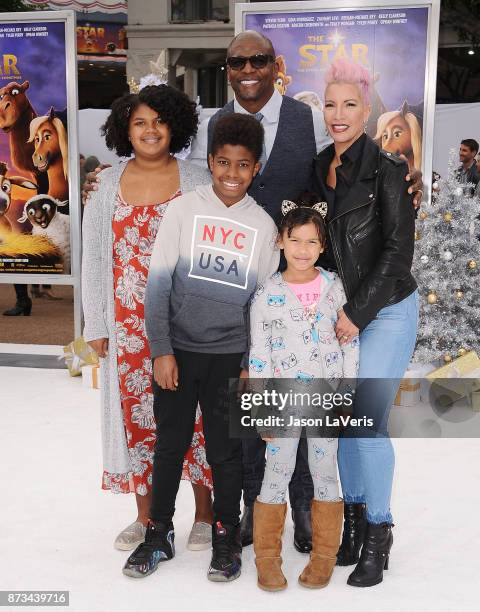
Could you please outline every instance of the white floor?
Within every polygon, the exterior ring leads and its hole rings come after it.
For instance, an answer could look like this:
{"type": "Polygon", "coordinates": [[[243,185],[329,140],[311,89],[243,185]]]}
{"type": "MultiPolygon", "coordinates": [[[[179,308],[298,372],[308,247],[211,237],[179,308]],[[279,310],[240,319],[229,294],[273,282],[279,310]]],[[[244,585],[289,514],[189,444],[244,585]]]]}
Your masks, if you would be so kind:
{"type": "Polygon", "coordinates": [[[163,564],[155,574],[144,580],[127,579],[120,571],[127,554],[113,550],[112,543],[117,531],[134,519],[134,498],[114,495],[100,490],[99,392],[82,387],[81,378],[70,379],[66,371],[0,368],[0,590],[70,590],[70,610],[77,612],[197,610],[201,611],[266,610],[270,605],[275,611],[328,610],[356,612],[396,611],[478,611],[478,597],[480,530],[480,446],[477,439],[414,439],[396,440],[397,466],[393,505],[396,527],[390,567],[382,584],[370,589],[355,589],[344,584],[350,568],[336,568],[329,588],[319,591],[302,590],[296,580],[307,559],[293,549],[291,524],[285,532],[284,569],[290,584],[287,592],[267,594],[257,589],[252,546],[244,551],[242,578],[230,584],[216,584],[206,581],[209,552],[187,552],[185,545],[192,518],[192,496],[188,484],[182,483],[175,516],[177,555],[173,561],[163,564]]]}

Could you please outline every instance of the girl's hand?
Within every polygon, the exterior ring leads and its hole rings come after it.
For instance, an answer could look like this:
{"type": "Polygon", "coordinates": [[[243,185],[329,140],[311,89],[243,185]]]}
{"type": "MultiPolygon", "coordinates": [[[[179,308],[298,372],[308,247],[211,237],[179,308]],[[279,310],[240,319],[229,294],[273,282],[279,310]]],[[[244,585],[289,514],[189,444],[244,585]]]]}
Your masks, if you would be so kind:
{"type": "Polygon", "coordinates": [[[359,335],[359,329],[350,321],[342,308],[337,313],[338,317],[337,322],[335,328],[336,336],[338,340],[340,345],[342,346],[348,343],[355,337],[359,335]]]}
{"type": "Polygon", "coordinates": [[[174,355],[166,355],[155,358],[153,368],[153,373],[154,379],[161,388],[167,390],[176,391],[178,387],[178,366],[174,355]]]}
{"type": "Polygon", "coordinates": [[[99,358],[104,358],[108,356],[108,338],[102,338],[90,341],[87,343],[97,354],[99,358]]]}
{"type": "Polygon", "coordinates": [[[266,443],[270,443],[273,442],[274,438],[275,437],[271,437],[267,434],[263,435],[261,435],[262,440],[266,442],[266,443]]]}

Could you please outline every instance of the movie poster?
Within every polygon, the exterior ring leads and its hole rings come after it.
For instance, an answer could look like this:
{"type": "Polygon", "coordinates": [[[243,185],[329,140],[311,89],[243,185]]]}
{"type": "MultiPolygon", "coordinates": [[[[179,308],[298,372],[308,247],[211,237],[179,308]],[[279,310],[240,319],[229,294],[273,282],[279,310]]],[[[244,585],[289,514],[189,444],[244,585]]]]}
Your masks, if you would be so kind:
{"type": "Polygon", "coordinates": [[[126,28],[113,23],[97,23],[79,24],[76,29],[77,39],[77,54],[84,54],[107,55],[115,55],[126,56],[127,43],[126,28]]]}
{"type": "Polygon", "coordinates": [[[65,21],[41,21],[41,13],[38,21],[22,21],[20,12],[18,22],[0,20],[0,273],[29,274],[33,273],[70,275],[69,161],[68,152],[66,55],[65,21]]]}
{"type": "Polygon", "coordinates": [[[335,11],[319,9],[287,12],[255,12],[255,4],[251,4],[245,13],[243,29],[253,29],[261,32],[271,39],[276,50],[279,72],[276,87],[282,93],[293,97],[322,110],[324,86],[323,78],[327,68],[337,58],[348,58],[365,66],[375,78],[371,95],[372,110],[366,131],[385,151],[406,155],[410,167],[422,168],[423,121],[426,80],[428,21],[428,7],[339,10],[335,11]]]}

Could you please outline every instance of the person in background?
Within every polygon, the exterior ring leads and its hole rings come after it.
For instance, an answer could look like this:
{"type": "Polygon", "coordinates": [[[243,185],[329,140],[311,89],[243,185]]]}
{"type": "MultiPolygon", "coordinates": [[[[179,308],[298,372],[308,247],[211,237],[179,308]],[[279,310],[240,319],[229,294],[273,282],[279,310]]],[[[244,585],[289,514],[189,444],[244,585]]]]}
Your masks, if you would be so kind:
{"type": "Polygon", "coordinates": [[[80,187],[85,183],[88,173],[95,171],[96,168],[104,168],[109,166],[102,166],[96,156],[90,156],[86,159],[85,156],[81,155],[80,164],[80,187]]]}
{"type": "Polygon", "coordinates": [[[24,284],[13,284],[16,296],[16,301],[15,306],[3,312],[3,316],[30,316],[32,308],[32,301],[28,294],[28,285],[24,284]]]}
{"type": "MultiPolygon", "coordinates": [[[[152,364],[145,331],[144,302],[146,283],[153,245],[164,214],[173,199],[199,185],[210,182],[209,171],[174,158],[174,154],[185,146],[196,132],[198,119],[195,107],[182,92],[166,85],[144,87],[139,94],[127,94],[115,101],[103,129],[107,146],[121,156],[134,156],[129,161],[103,171],[99,185],[84,210],[83,233],[82,295],[85,320],[84,338],[100,357],[102,377],[102,418],[104,467],[102,487],[115,492],[136,494],[137,518],[117,536],[114,545],[119,550],[131,550],[144,540],[150,514],[153,458],[156,451],[155,422],[153,413],[152,364]]],[[[206,459],[201,415],[197,412],[195,426],[183,463],[183,477],[192,482],[196,505],[195,520],[187,546],[192,550],[210,549],[212,515],[211,500],[212,478],[206,459]]]]}
{"type": "Polygon", "coordinates": [[[86,158],[83,168],[85,175],[95,170],[95,168],[99,167],[100,163],[97,157],[92,155],[86,158]]]}
{"type": "Polygon", "coordinates": [[[83,182],[85,179],[85,173],[83,173],[85,161],[86,158],[85,157],[81,152],[79,155],[80,175],[80,184],[83,184],[83,182]]]}
{"type": "Polygon", "coordinates": [[[474,195],[477,186],[480,180],[480,174],[477,169],[476,159],[475,158],[479,150],[479,143],[473,139],[466,139],[461,141],[459,152],[459,159],[461,163],[457,171],[457,180],[464,184],[471,183],[474,187],[465,188],[465,194],[470,196],[474,195]]]}

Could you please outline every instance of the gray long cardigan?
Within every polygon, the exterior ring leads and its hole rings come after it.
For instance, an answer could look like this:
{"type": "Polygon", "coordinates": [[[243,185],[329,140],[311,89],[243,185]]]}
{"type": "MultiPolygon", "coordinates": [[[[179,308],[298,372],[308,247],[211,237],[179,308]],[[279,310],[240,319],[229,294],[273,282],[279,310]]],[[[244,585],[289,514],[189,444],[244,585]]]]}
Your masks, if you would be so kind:
{"type": "MultiPolygon", "coordinates": [[[[114,474],[131,472],[131,467],[123,422],[118,379],[117,349],[115,331],[115,311],[113,281],[113,241],[112,222],[115,202],[122,173],[126,166],[126,162],[106,169],[101,173],[98,191],[94,192],[85,208],[83,223],[82,288],[82,297],[85,322],[84,339],[88,341],[105,337],[109,339],[109,350],[108,357],[100,360],[101,373],[102,433],[104,470],[114,474]]],[[[185,161],[178,159],[180,178],[180,188],[183,193],[190,191],[199,185],[211,183],[210,173],[206,170],[185,161]]]]}

